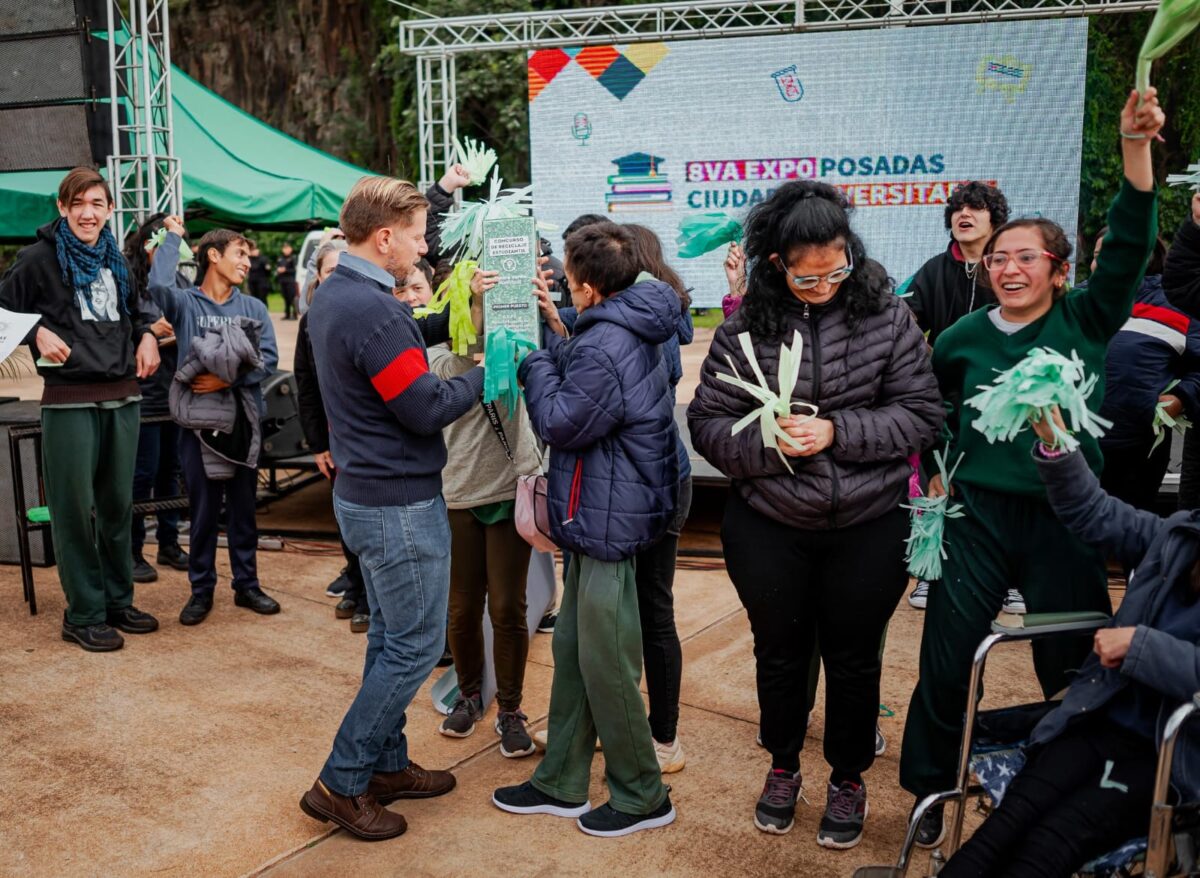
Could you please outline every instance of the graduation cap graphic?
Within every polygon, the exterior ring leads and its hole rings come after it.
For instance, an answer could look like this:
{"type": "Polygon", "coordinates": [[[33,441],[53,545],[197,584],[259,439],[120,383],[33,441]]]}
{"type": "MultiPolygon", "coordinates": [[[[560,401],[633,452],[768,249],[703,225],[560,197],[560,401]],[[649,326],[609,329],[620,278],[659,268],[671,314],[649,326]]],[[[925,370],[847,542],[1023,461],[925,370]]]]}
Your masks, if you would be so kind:
{"type": "Polygon", "coordinates": [[[667,176],[662,170],[662,166],[666,159],[643,152],[636,152],[611,160],[618,166],[618,174],[625,176],[667,176]]]}

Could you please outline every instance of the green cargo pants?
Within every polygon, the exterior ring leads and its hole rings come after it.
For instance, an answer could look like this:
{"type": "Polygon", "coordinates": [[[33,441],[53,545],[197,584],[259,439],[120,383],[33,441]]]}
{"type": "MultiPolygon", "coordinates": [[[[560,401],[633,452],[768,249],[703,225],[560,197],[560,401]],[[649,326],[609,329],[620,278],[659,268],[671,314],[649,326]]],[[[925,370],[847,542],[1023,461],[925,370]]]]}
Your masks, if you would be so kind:
{"type": "Polygon", "coordinates": [[[140,423],[140,403],[134,402],[115,408],[88,407],[44,408],[41,412],[43,477],[59,577],[67,601],[66,620],[73,625],[86,626],[105,622],[106,611],[131,606],[133,599],[131,537],[132,486],[140,423]]]}
{"type": "MultiPolygon", "coordinates": [[[[966,517],[946,519],[944,546],[947,553],[942,579],[930,585],[920,652],[919,679],[911,699],[905,725],[900,766],[901,786],[918,797],[954,788],[973,654],[999,613],[1008,588],[1020,589],[1030,613],[1069,611],[1111,611],[1104,560],[1099,551],[1083,543],[1060,523],[1046,500],[957,485],[955,499],[965,504],[966,517]]],[[[1078,668],[1091,650],[1092,637],[1065,637],[1040,641],[1033,645],[1034,665],[1043,693],[1049,697],[1068,684],[1067,672],[1078,668]]]]}
{"type": "Polygon", "coordinates": [[[646,711],[639,687],[642,663],[642,644],[633,560],[612,563],[571,555],[552,646],[555,665],[550,701],[547,750],[531,781],[541,792],[565,802],[582,803],[588,799],[591,763],[594,757],[597,732],[602,742],[611,806],[625,814],[648,814],[661,805],[667,793],[654,752],[646,711]]]}

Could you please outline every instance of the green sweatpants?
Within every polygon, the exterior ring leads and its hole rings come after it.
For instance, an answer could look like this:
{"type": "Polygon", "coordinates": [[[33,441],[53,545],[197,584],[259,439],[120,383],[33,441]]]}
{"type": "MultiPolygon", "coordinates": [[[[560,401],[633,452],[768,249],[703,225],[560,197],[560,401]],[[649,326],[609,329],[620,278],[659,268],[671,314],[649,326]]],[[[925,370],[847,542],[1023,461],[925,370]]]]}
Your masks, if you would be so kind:
{"type": "Polygon", "coordinates": [[[550,702],[547,751],[530,782],[543,793],[567,802],[582,803],[588,799],[590,772],[598,732],[602,742],[611,806],[626,814],[646,814],[660,806],[667,794],[653,748],[649,723],[639,687],[642,663],[642,644],[633,560],[608,563],[573,554],[565,581],[552,649],[555,663],[550,702]]]}
{"type": "MultiPolygon", "coordinates": [[[[930,583],[920,654],[919,677],[906,717],[900,767],[901,786],[918,797],[954,788],[957,762],[973,654],[998,614],[1008,588],[1020,589],[1030,613],[1077,611],[1111,611],[1103,555],[1074,536],[1058,520],[1046,500],[957,485],[956,499],[964,504],[966,517],[946,520],[944,545],[947,555],[941,580],[930,583]]],[[[1091,649],[1091,637],[1059,637],[1033,644],[1034,665],[1043,693],[1049,697],[1068,684],[1067,672],[1079,667],[1091,649]]]]}
{"type": "Polygon", "coordinates": [[[131,535],[132,486],[140,423],[140,404],[135,402],[116,408],[44,408],[41,413],[43,478],[59,577],[67,601],[66,620],[73,625],[90,625],[105,622],[106,611],[130,606],[133,602],[131,535]]]}

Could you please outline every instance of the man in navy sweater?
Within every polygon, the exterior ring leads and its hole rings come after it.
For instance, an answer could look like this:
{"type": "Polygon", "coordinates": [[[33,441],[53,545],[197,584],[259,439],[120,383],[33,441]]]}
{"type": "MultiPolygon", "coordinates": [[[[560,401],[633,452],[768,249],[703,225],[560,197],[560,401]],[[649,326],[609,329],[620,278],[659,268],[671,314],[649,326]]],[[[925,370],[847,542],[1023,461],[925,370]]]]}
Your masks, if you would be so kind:
{"type": "Polygon", "coordinates": [[[416,321],[410,307],[392,297],[392,290],[424,253],[428,202],[411,183],[384,177],[367,177],[357,183],[342,208],[339,223],[349,245],[331,276],[322,283],[310,308],[310,334],[320,385],[337,391],[324,394],[332,456],[338,471],[333,503],[345,542],[361,561],[371,614],[363,682],[335,737],[331,753],[313,787],[301,799],[300,808],[315,819],[334,822],[360,838],[375,840],[398,836],[406,830],[405,818],[382,807],[395,799],[432,797],[450,791],[456,780],[448,771],[425,771],[409,760],[404,730],[406,708],[443,653],[449,585],[450,533],[440,478],[447,457],[441,430],[480,402],[484,372],[478,367],[445,382],[429,372],[425,346],[449,340],[449,312],[416,321]]]}

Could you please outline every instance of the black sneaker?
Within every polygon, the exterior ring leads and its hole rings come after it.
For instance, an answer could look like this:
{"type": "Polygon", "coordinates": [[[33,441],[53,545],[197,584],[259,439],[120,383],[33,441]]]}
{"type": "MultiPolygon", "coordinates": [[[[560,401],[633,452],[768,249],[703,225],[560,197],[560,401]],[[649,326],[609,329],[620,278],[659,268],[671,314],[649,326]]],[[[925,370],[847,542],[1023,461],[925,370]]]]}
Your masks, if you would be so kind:
{"type": "Polygon", "coordinates": [[[853,848],[861,841],[864,822],[869,811],[865,783],[843,782],[838,785],[829,784],[827,790],[827,805],[817,833],[817,844],[827,848],[841,850],[853,848]]]}
{"type": "Polygon", "coordinates": [[[499,788],[494,791],[492,800],[494,805],[504,811],[516,814],[547,814],[563,817],[579,817],[591,811],[591,805],[589,801],[578,804],[558,800],[543,793],[529,782],[516,786],[499,788]]]}
{"type": "Polygon", "coordinates": [[[453,665],[453,656],[448,644],[448,643],[444,646],[444,650],[442,655],[438,661],[436,667],[449,667],[453,665]]]}
{"type": "Polygon", "coordinates": [[[347,568],[343,567],[338,576],[326,589],[325,594],[330,597],[342,597],[350,586],[349,580],[347,576],[347,568]]]}
{"type": "Polygon", "coordinates": [[[250,609],[257,614],[268,615],[280,612],[280,607],[279,603],[267,595],[258,587],[252,587],[235,592],[234,602],[236,606],[250,609]]]}
{"type": "Polygon", "coordinates": [[[638,815],[628,814],[615,809],[609,802],[580,816],[576,821],[579,828],[586,834],[601,837],[620,837],[644,830],[666,826],[674,822],[676,815],[668,794],[660,806],[648,814],[638,815]]]}
{"type": "Polygon", "coordinates": [[[351,618],[355,615],[357,608],[357,601],[351,598],[343,597],[335,607],[335,618],[340,619],[347,619],[351,618]]]}
{"type": "Polygon", "coordinates": [[[528,718],[520,709],[513,711],[500,710],[495,723],[495,730],[501,738],[500,751],[503,756],[509,758],[519,758],[532,754],[536,748],[526,728],[528,718]]]}
{"type": "Polygon", "coordinates": [[[77,643],[84,650],[92,652],[102,652],[120,650],[123,646],[124,640],[120,634],[106,623],[83,626],[73,625],[67,621],[64,613],[61,636],[64,641],[77,643]]]}
{"type": "Polygon", "coordinates": [[[559,614],[557,610],[551,610],[545,614],[539,622],[536,631],[543,633],[552,633],[554,629],[559,614]]]}
{"type": "Polygon", "coordinates": [[[164,546],[160,545],[157,554],[156,560],[159,565],[165,565],[179,571],[187,571],[189,568],[189,555],[181,549],[178,544],[164,546]]]}
{"type": "Polygon", "coordinates": [[[369,614],[356,612],[351,618],[349,626],[351,633],[361,634],[368,632],[369,628],[370,618],[369,614]]]}
{"type": "Polygon", "coordinates": [[[155,582],[158,578],[157,570],[152,566],[140,555],[133,555],[132,578],[133,582],[138,583],[150,583],[155,582]]]}
{"type": "Polygon", "coordinates": [[[915,837],[915,844],[919,847],[926,849],[932,849],[941,844],[945,837],[944,814],[944,803],[940,803],[927,810],[919,823],[915,837]]]}
{"type": "Polygon", "coordinates": [[[468,697],[460,696],[452,708],[450,713],[439,726],[439,732],[447,737],[465,738],[472,734],[476,724],[482,716],[483,710],[480,694],[476,693],[468,697]]]}
{"type": "Polygon", "coordinates": [[[193,594],[181,612],[179,618],[181,624],[187,626],[199,624],[207,617],[213,606],[213,595],[199,595],[193,594]]]}
{"type": "Polygon", "coordinates": [[[106,621],[109,626],[126,633],[137,634],[151,633],[159,628],[159,622],[155,617],[147,613],[140,611],[135,607],[131,606],[125,608],[108,610],[106,614],[106,621]]]}
{"type": "Polygon", "coordinates": [[[784,834],[792,829],[797,798],[802,795],[802,780],[800,771],[794,773],[779,769],[772,769],[768,773],[764,788],[756,807],[754,818],[755,826],[762,831],[773,834],[784,834]]]}

